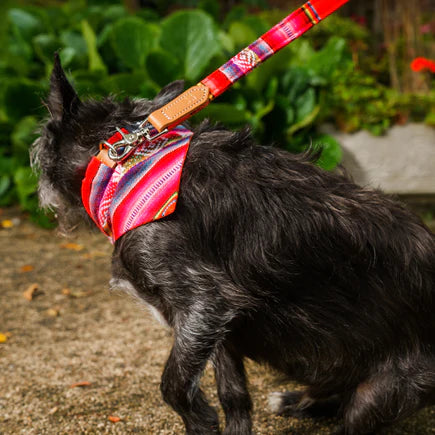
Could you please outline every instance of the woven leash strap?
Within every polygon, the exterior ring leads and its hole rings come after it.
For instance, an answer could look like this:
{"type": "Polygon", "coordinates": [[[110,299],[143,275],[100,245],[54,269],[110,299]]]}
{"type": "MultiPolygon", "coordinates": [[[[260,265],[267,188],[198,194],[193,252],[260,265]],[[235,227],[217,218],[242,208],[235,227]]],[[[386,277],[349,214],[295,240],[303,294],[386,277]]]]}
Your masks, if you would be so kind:
{"type": "Polygon", "coordinates": [[[220,95],[239,79],[246,75],[261,63],[299,37],[315,25],[349,1],[347,0],[311,0],[306,3],[232,58],[226,63],[196,85],[190,88],[166,105],[152,113],[148,118],[148,122],[159,132],[174,127],[190,117],[208,105],[210,101],[220,95]]]}

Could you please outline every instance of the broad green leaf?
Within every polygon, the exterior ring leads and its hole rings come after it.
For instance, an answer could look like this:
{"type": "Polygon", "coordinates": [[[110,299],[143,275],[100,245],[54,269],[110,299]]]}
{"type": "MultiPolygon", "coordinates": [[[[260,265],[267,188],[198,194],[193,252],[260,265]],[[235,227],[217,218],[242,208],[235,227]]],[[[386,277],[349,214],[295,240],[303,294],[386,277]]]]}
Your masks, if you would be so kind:
{"type": "Polygon", "coordinates": [[[212,18],[204,12],[197,10],[191,10],[176,12],[162,21],[161,25],[162,31],[160,41],[161,47],[174,56],[182,63],[183,76],[188,80],[194,80],[200,77],[214,55],[218,53],[220,49],[220,45],[218,41],[218,33],[212,18]]]}
{"type": "Polygon", "coordinates": [[[277,76],[272,76],[267,85],[265,90],[265,94],[266,98],[270,99],[274,99],[278,91],[279,83],[279,81],[277,76]]]}
{"type": "Polygon", "coordinates": [[[35,51],[37,55],[43,62],[52,63],[53,61],[53,55],[60,47],[60,43],[54,35],[50,34],[39,34],[33,38],[33,44],[35,51]]]}
{"type": "Polygon", "coordinates": [[[229,29],[230,25],[235,21],[239,21],[247,15],[247,8],[244,6],[235,6],[229,11],[224,20],[222,27],[224,29],[229,29]]]}
{"type": "Polygon", "coordinates": [[[60,54],[63,66],[70,66],[72,70],[80,69],[87,67],[88,61],[88,50],[86,42],[83,36],[79,33],[71,30],[64,31],[60,35],[60,40],[65,48],[61,50],[60,54]]]}
{"type": "MultiPolygon", "coordinates": [[[[10,122],[0,122],[0,156],[6,152],[10,152],[10,134],[11,134],[14,127],[14,124],[10,122]]],[[[0,157],[0,161],[1,163],[1,159],[0,157]]]]}
{"type": "Polygon", "coordinates": [[[147,81],[142,84],[140,91],[139,96],[150,100],[154,98],[160,90],[162,88],[154,84],[150,81],[147,81]]]}
{"type": "Polygon", "coordinates": [[[198,7],[203,10],[210,15],[218,22],[219,18],[221,10],[221,6],[219,2],[215,0],[200,0],[198,7]]]}
{"type": "Polygon", "coordinates": [[[72,47],[76,52],[80,56],[86,56],[88,51],[87,45],[85,40],[83,36],[79,33],[72,30],[68,30],[60,33],[60,39],[62,43],[63,43],[65,47],[72,47]]]}
{"type": "Polygon", "coordinates": [[[118,20],[127,16],[128,16],[128,12],[123,5],[118,4],[114,4],[107,7],[105,7],[102,13],[104,18],[105,24],[109,22],[114,22],[118,20]]]}
{"type": "Polygon", "coordinates": [[[69,22],[70,18],[63,8],[55,7],[45,7],[44,10],[47,16],[47,20],[51,25],[55,33],[58,33],[69,26],[69,22]]]}
{"type": "Polygon", "coordinates": [[[292,105],[289,104],[286,108],[285,112],[286,114],[286,125],[291,125],[294,123],[295,119],[295,110],[292,105]]]}
{"type": "Polygon", "coordinates": [[[28,160],[28,153],[30,146],[37,137],[36,131],[38,126],[38,121],[36,117],[32,116],[28,116],[21,119],[15,126],[13,131],[11,135],[11,140],[14,150],[17,155],[21,154],[24,158],[26,163],[28,160]]]}
{"type": "Polygon", "coordinates": [[[298,97],[306,92],[310,85],[310,78],[308,73],[306,69],[299,67],[293,67],[284,73],[281,79],[281,83],[282,93],[287,96],[287,97],[290,102],[294,103],[298,97]]]}
{"type": "Polygon", "coordinates": [[[312,114],[316,107],[316,93],[315,88],[309,87],[304,94],[300,95],[294,102],[296,109],[296,122],[298,123],[304,120],[312,114]]]}
{"type": "Polygon", "coordinates": [[[96,96],[103,96],[107,95],[107,91],[102,84],[102,79],[106,76],[103,76],[99,71],[79,70],[72,71],[74,87],[78,95],[83,95],[95,97],[96,96]]]}
{"type": "Polygon", "coordinates": [[[146,58],[149,52],[156,47],[159,31],[158,27],[152,24],[148,24],[141,19],[136,17],[129,17],[120,20],[113,25],[111,33],[111,43],[114,51],[117,56],[126,67],[133,69],[139,69],[144,67],[146,58]]]}
{"type": "Polygon", "coordinates": [[[278,77],[287,70],[288,66],[288,50],[284,49],[279,53],[275,56],[273,56],[263,63],[253,71],[244,79],[249,87],[259,92],[263,91],[273,77],[278,77]]]}
{"type": "Polygon", "coordinates": [[[145,72],[137,71],[137,72],[113,74],[104,79],[100,84],[106,89],[107,93],[111,93],[124,94],[131,96],[135,96],[139,95],[143,84],[147,81],[147,77],[145,72]]]}
{"type": "Polygon", "coordinates": [[[16,190],[13,185],[11,187],[4,192],[2,196],[0,196],[0,207],[6,206],[19,203],[18,202],[18,198],[17,197],[16,190]]]}
{"type": "Polygon", "coordinates": [[[135,15],[138,17],[144,20],[148,23],[158,22],[160,18],[158,13],[154,10],[145,8],[141,8],[135,15]]]}
{"type": "Polygon", "coordinates": [[[323,48],[315,53],[306,63],[305,66],[309,69],[315,71],[317,75],[326,78],[331,79],[333,74],[344,63],[352,61],[347,51],[347,45],[344,39],[336,37],[331,37],[323,48]]]}
{"type": "Polygon", "coordinates": [[[43,88],[38,84],[26,79],[16,79],[7,84],[4,94],[3,102],[6,110],[7,116],[12,120],[17,120],[25,116],[30,115],[44,114],[45,112],[40,97],[43,93],[43,88]]]}
{"type": "Polygon", "coordinates": [[[158,85],[163,86],[177,79],[182,79],[182,67],[179,61],[166,51],[161,50],[157,51],[154,51],[149,54],[146,60],[146,68],[151,79],[155,81],[158,85]]]}
{"type": "Polygon", "coordinates": [[[0,173],[3,174],[9,175],[13,175],[13,174],[17,167],[16,159],[15,158],[2,156],[0,160],[0,173]]]}
{"type": "Polygon", "coordinates": [[[247,43],[249,44],[261,36],[265,33],[270,29],[270,26],[266,20],[257,15],[249,15],[245,17],[241,20],[241,21],[249,27],[255,34],[254,38],[250,41],[247,43]]]}
{"type": "Polygon", "coordinates": [[[242,21],[236,21],[231,24],[229,28],[228,34],[232,39],[234,43],[237,50],[239,50],[245,47],[258,38],[257,33],[247,24],[242,21]]]}
{"type": "Polygon", "coordinates": [[[61,61],[61,63],[64,68],[70,65],[70,64],[77,55],[76,50],[72,47],[67,47],[63,49],[62,49],[59,54],[61,61]]]}
{"type": "Polygon", "coordinates": [[[273,100],[269,100],[266,105],[264,101],[258,101],[257,104],[254,104],[255,112],[253,116],[256,120],[260,120],[267,115],[273,110],[275,106],[275,102],[273,100]]]}
{"type": "Polygon", "coordinates": [[[9,188],[11,184],[11,180],[9,176],[5,175],[1,175],[0,178],[0,197],[2,197],[6,192],[9,188]]]}
{"type": "Polygon", "coordinates": [[[308,126],[313,123],[320,111],[320,105],[317,105],[312,112],[307,115],[306,118],[302,119],[294,124],[289,128],[287,130],[287,135],[289,138],[297,131],[308,126]]]}
{"type": "Polygon", "coordinates": [[[225,103],[213,103],[200,112],[196,115],[196,119],[200,120],[208,118],[213,122],[221,122],[227,125],[240,125],[248,121],[247,112],[243,110],[237,109],[234,105],[225,103]]]}
{"type": "Polygon", "coordinates": [[[9,21],[12,25],[15,33],[20,35],[24,40],[30,41],[32,37],[39,33],[43,31],[43,24],[39,18],[27,11],[20,9],[13,8],[8,11],[8,17],[9,21]]]}
{"type": "Polygon", "coordinates": [[[334,170],[341,161],[343,156],[341,147],[339,143],[336,139],[329,135],[322,135],[314,138],[313,144],[315,148],[321,148],[322,152],[320,157],[318,161],[318,165],[327,170],[334,170]]]}
{"type": "Polygon", "coordinates": [[[225,50],[231,55],[235,54],[235,49],[234,42],[230,36],[226,33],[222,31],[219,31],[218,36],[220,44],[223,48],[225,50]]]}
{"type": "Polygon", "coordinates": [[[310,61],[315,54],[316,53],[312,45],[308,40],[302,38],[294,41],[288,46],[289,50],[291,54],[291,58],[292,64],[300,66],[305,64],[310,61]]]}
{"type": "Polygon", "coordinates": [[[8,46],[8,63],[15,69],[25,75],[30,66],[29,64],[33,54],[32,46],[28,43],[21,37],[17,37],[11,41],[8,46]],[[21,64],[17,69],[16,65],[17,61],[21,64]]]}
{"type": "Polygon", "coordinates": [[[38,180],[36,175],[33,172],[31,168],[27,167],[20,167],[14,174],[14,180],[16,187],[20,203],[24,208],[27,208],[29,196],[33,194],[37,191],[38,180]]]}
{"type": "Polygon", "coordinates": [[[81,23],[82,33],[87,45],[89,60],[89,71],[99,71],[104,73],[107,72],[107,69],[97,50],[96,36],[92,28],[86,20],[83,20],[81,23]]]}
{"type": "Polygon", "coordinates": [[[32,198],[34,204],[33,208],[29,210],[31,212],[30,217],[32,221],[43,228],[49,229],[54,228],[57,224],[53,213],[49,211],[40,210],[39,206],[38,201],[36,197],[32,198]]]}

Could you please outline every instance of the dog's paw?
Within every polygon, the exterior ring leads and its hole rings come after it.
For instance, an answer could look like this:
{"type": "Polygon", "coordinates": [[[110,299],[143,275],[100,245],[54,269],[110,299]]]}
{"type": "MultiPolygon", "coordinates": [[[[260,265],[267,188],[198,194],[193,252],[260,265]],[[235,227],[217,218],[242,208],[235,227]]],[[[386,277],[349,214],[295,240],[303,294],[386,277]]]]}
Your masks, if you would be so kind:
{"type": "Polygon", "coordinates": [[[268,399],[268,406],[270,411],[274,413],[279,414],[281,410],[282,406],[282,396],[286,393],[274,392],[269,394],[268,399]]]}
{"type": "Polygon", "coordinates": [[[268,395],[268,401],[269,409],[274,413],[279,415],[292,413],[296,413],[298,406],[303,395],[303,393],[299,392],[274,392],[268,395]]]}
{"type": "Polygon", "coordinates": [[[271,393],[268,398],[269,404],[269,409],[274,413],[280,415],[302,419],[308,418],[311,419],[337,418],[340,407],[339,396],[332,396],[326,400],[318,401],[315,400],[305,393],[301,391],[292,391],[290,392],[279,392],[271,393]]]}

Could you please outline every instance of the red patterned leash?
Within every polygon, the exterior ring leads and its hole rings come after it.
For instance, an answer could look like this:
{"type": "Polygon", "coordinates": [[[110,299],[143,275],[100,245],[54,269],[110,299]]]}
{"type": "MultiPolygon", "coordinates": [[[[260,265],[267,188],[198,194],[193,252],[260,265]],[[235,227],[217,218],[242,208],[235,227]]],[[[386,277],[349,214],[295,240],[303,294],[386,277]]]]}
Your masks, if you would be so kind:
{"type": "Polygon", "coordinates": [[[347,0],[310,0],[268,31],[254,42],[196,85],[187,90],[166,105],[150,114],[134,133],[123,135],[122,139],[109,147],[109,158],[115,161],[121,161],[131,152],[141,137],[151,141],[164,134],[207,106],[212,100],[221,94],[242,77],[246,75],[258,65],[299,37],[315,25],[349,1],[347,0]]]}
{"type": "Polygon", "coordinates": [[[220,95],[239,79],[254,69],[258,64],[263,62],[277,52],[299,37],[311,28],[347,2],[349,0],[311,0],[306,3],[279,23],[258,39],[231,59],[217,70],[200,82],[207,86],[214,98],[220,95]]]}

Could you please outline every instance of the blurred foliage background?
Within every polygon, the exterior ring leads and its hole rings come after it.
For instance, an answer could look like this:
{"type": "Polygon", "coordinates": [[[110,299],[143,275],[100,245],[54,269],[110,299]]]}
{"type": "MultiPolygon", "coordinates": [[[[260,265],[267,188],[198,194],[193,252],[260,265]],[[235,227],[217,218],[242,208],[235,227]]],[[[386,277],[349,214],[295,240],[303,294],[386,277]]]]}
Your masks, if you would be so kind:
{"type": "MultiPolygon", "coordinates": [[[[38,211],[36,193],[37,177],[30,168],[28,151],[47,112],[42,101],[47,94],[54,52],[59,50],[63,66],[80,96],[97,98],[111,93],[116,99],[128,96],[151,98],[167,83],[177,79],[185,79],[186,87],[199,81],[265,32],[303,2],[255,0],[236,1],[198,0],[175,1],[171,0],[72,0],[68,1],[42,0],[2,1],[0,5],[2,24],[0,31],[0,207],[17,203],[42,225],[49,225],[49,219],[38,211]]],[[[435,124],[433,76],[430,63],[413,71],[409,64],[414,57],[434,58],[433,15],[432,0],[390,1],[353,1],[351,5],[326,20],[254,71],[193,119],[195,124],[205,117],[234,129],[249,124],[257,138],[264,143],[274,143],[296,153],[311,145],[324,147],[319,165],[329,170],[334,169],[341,159],[341,148],[333,137],[321,133],[318,127],[327,122],[334,123],[339,129],[349,132],[365,129],[376,135],[383,134],[392,124],[413,121],[435,124]]]]}

